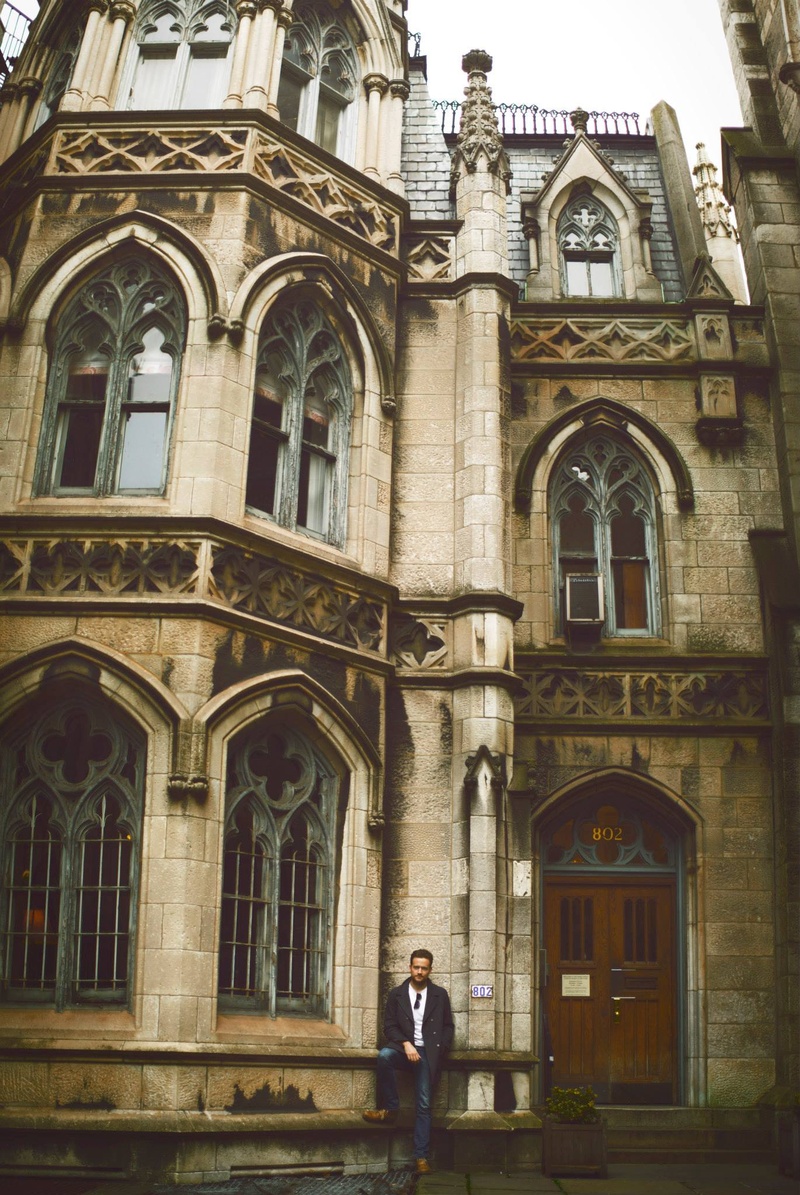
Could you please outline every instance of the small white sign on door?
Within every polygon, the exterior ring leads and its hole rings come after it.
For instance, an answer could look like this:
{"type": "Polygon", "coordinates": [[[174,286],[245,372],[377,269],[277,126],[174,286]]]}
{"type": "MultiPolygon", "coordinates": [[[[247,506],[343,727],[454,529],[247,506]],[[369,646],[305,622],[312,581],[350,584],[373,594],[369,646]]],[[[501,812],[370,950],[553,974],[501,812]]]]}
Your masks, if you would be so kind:
{"type": "Polygon", "coordinates": [[[590,982],[591,978],[590,974],[562,974],[562,997],[590,997],[591,993],[590,986],[590,982]]]}

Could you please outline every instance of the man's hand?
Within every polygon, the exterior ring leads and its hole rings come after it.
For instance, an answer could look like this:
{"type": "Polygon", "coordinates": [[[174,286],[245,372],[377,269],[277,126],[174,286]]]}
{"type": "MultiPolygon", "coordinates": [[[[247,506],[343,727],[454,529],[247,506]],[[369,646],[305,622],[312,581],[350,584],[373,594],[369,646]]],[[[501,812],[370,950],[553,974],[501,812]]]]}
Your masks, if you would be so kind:
{"type": "Polygon", "coordinates": [[[420,1055],[412,1042],[403,1042],[403,1048],[407,1059],[412,1063],[418,1063],[420,1060],[420,1055]]]}

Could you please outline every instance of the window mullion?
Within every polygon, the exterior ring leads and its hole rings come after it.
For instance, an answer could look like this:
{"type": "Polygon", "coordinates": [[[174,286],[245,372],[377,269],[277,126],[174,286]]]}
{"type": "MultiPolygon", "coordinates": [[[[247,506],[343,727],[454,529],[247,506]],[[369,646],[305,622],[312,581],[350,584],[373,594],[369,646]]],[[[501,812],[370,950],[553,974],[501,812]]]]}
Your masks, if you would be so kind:
{"type": "Polygon", "coordinates": [[[186,31],[184,37],[176,52],[174,81],[169,105],[172,110],[181,108],[182,99],[188,73],[191,48],[186,31]]]}
{"type": "Polygon", "coordinates": [[[270,1018],[275,1019],[277,1015],[278,934],[278,921],[280,913],[280,877],[281,845],[277,832],[273,840],[273,847],[270,853],[269,872],[269,884],[270,894],[269,915],[265,920],[265,944],[264,955],[269,961],[270,974],[267,989],[267,1008],[270,1018]]]}

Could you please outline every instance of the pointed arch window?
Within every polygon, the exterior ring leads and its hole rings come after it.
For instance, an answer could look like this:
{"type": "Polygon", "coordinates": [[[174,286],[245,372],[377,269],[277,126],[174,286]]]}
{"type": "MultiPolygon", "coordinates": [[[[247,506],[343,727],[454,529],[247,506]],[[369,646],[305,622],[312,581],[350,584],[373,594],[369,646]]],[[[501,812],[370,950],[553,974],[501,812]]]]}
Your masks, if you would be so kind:
{"type": "Polygon", "coordinates": [[[659,634],[659,613],[655,498],[649,475],[634,452],[612,438],[600,435],[566,452],[555,472],[551,488],[550,507],[554,549],[555,601],[559,629],[566,630],[566,592],[569,576],[601,577],[604,603],[599,613],[607,636],[643,636],[659,634]]]}
{"type": "Polygon", "coordinates": [[[228,0],[151,0],[142,6],[136,21],[132,57],[122,92],[125,106],[133,110],[197,109],[220,108],[226,94],[231,62],[231,51],[237,25],[236,11],[228,0]]]}
{"type": "Polygon", "coordinates": [[[303,3],[293,9],[294,21],[286,36],[277,103],[282,122],[331,153],[347,160],[351,155],[354,109],[359,74],[357,52],[348,31],[326,5],[303,3]]]}
{"type": "Polygon", "coordinates": [[[228,759],[219,970],[219,1007],[229,1010],[246,1009],[268,1013],[325,1016],[329,1010],[333,903],[333,881],[339,778],[304,736],[287,727],[270,728],[263,723],[235,740],[228,759]]]}
{"type": "Polygon", "coordinates": [[[619,252],[619,232],[614,218],[602,204],[590,195],[579,195],[569,203],[559,219],[557,232],[560,258],[562,291],[565,296],[604,298],[621,295],[619,252]]]}
{"type": "Polygon", "coordinates": [[[304,299],[281,307],[267,319],[259,344],[245,503],[251,512],[341,546],[344,538],[348,456],[352,413],[352,383],[349,367],[340,341],[329,320],[313,301],[304,299]]]}
{"type": "Polygon", "coordinates": [[[58,319],[54,351],[48,381],[45,423],[37,472],[37,493],[58,495],[160,494],[165,486],[169,437],[186,327],[185,306],[176,286],[160,268],[147,260],[127,259],[86,283],[58,319]]]}
{"type": "Polygon", "coordinates": [[[64,693],[42,713],[26,719],[4,737],[0,753],[4,789],[8,796],[0,816],[3,888],[0,894],[0,998],[13,1003],[33,1002],[62,1008],[86,1004],[126,1004],[130,996],[145,758],[143,735],[105,706],[64,693]]]}

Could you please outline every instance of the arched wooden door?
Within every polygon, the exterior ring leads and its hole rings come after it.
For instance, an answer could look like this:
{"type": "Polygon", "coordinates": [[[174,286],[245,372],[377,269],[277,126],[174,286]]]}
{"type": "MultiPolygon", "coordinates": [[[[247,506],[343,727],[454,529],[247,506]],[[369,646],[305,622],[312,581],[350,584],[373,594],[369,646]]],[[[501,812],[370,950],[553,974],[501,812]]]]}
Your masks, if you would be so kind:
{"type": "Polygon", "coordinates": [[[632,800],[605,796],[579,802],[551,820],[543,830],[545,967],[543,998],[545,1036],[552,1061],[551,1082],[563,1087],[591,1084],[603,1104],[672,1104],[678,1102],[679,1021],[677,927],[677,880],[679,853],[677,836],[647,808],[638,808],[632,800]]]}

